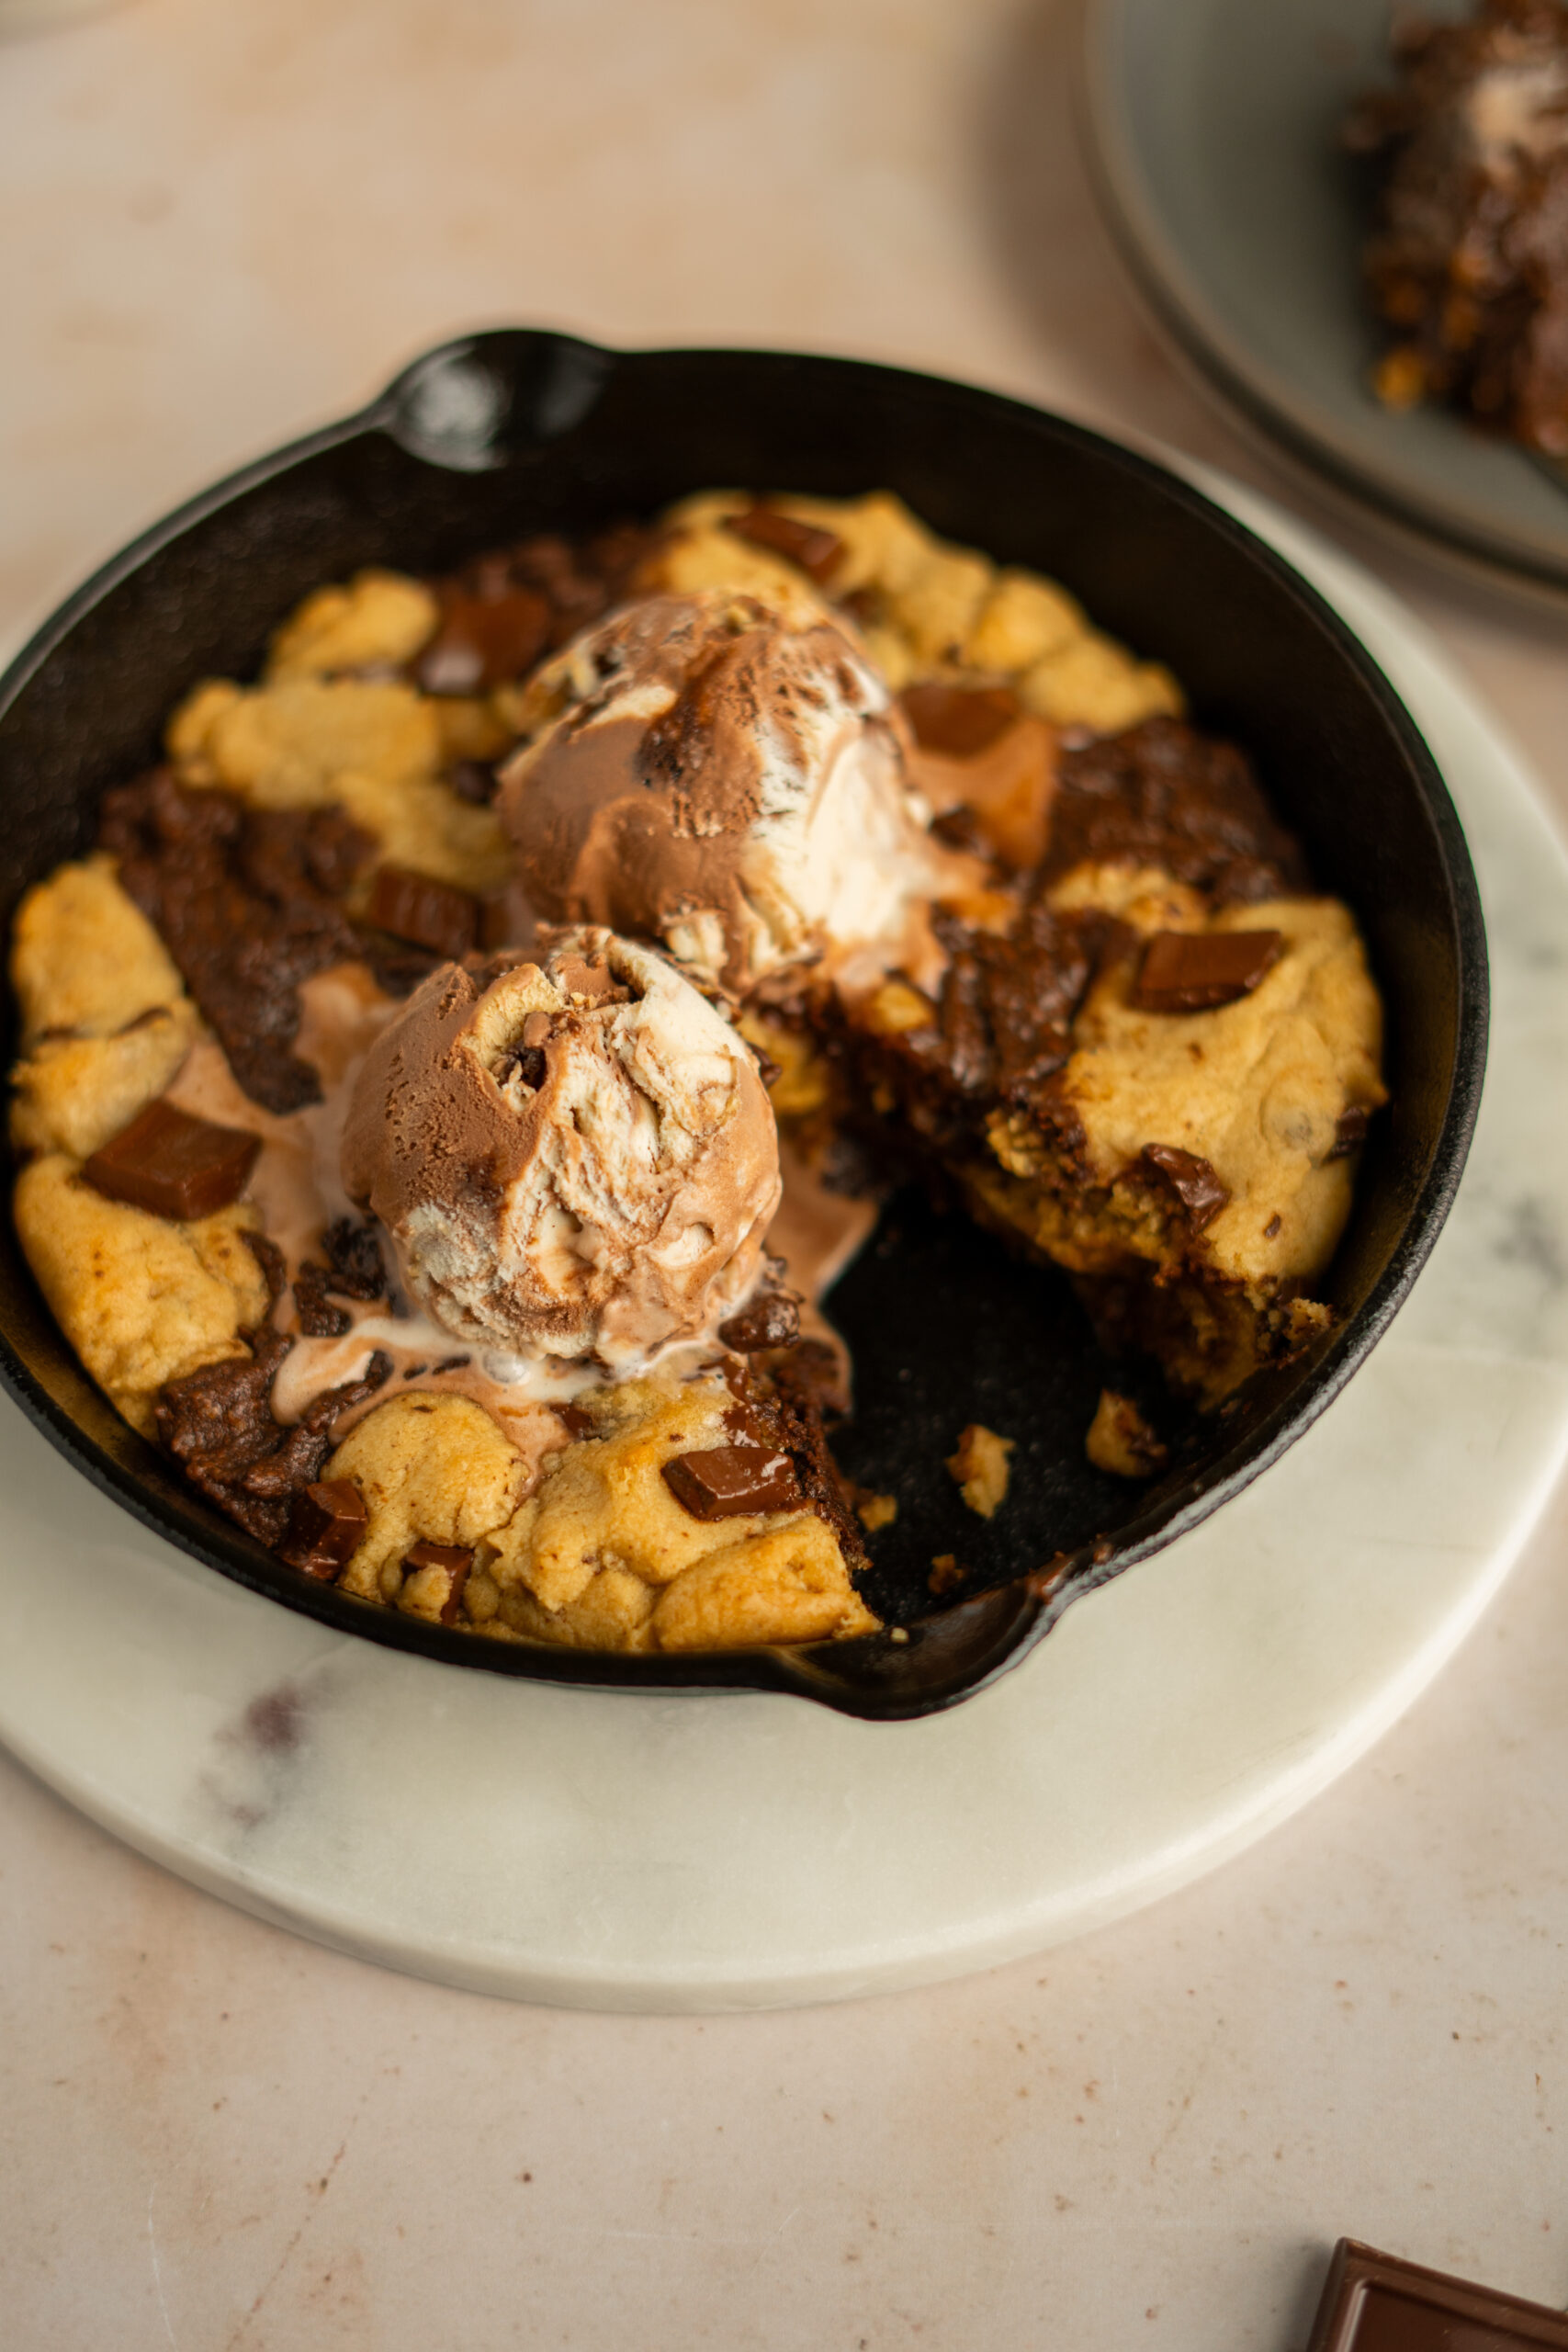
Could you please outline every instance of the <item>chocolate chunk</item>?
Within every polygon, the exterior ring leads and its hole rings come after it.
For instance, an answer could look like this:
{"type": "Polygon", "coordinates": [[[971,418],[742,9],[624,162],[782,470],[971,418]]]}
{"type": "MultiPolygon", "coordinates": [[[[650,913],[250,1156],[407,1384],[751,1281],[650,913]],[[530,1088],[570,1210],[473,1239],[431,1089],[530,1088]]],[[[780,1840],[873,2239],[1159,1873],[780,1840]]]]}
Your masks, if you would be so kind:
{"type": "Polygon", "coordinates": [[[476,566],[467,581],[445,583],[439,591],[441,612],[437,630],[413,662],[413,676],[423,691],[435,695],[471,695],[522,676],[539,658],[549,643],[553,616],[551,602],[536,588],[512,582],[504,565],[476,566]]]}
{"type": "Polygon", "coordinates": [[[470,805],[485,806],[493,801],[498,785],[497,765],[493,763],[472,760],[458,760],[447,772],[446,780],[449,788],[457,798],[470,805]]]}
{"type": "Polygon", "coordinates": [[[431,1368],[431,1377],[436,1377],[468,1368],[471,1361],[469,1354],[458,1353],[438,1361],[431,1368]]]}
{"type": "Polygon", "coordinates": [[[240,1237],[261,1269],[267,1290],[267,1315],[269,1318],[287,1285],[287,1267],[282,1250],[266,1236],[252,1230],[243,1230],[240,1237]]]}
{"type": "Polygon", "coordinates": [[[160,1438],[194,1486],[254,1537],[274,1546],[286,1536],[293,1494],[316,1480],[330,1447],[333,1424],[344,1410],[375,1394],[392,1372],[389,1356],[377,1351],[362,1378],[325,1392],[311,1402],[299,1422],[286,1429],[271,1414],[270,1395],[276,1374],[295,1342],[268,1328],[252,1337],[253,1355],[208,1365],[164,1385],[156,1398],[155,1414],[160,1438]]]}
{"type": "Polygon", "coordinates": [[[617,985],[607,964],[600,962],[591,964],[581,957],[566,956],[557,965],[554,976],[558,984],[569,996],[585,998],[596,1003],[613,999],[617,993],[617,985]]]}
{"type": "Polygon", "coordinates": [[[479,904],[470,894],[395,865],[383,865],[375,876],[365,919],[370,925],[428,950],[445,959],[457,961],[478,947],[479,904]]]}
{"type": "Polygon", "coordinates": [[[934,682],[908,687],[898,699],[919,745],[924,750],[957,759],[974,758],[990,748],[1021,714],[1018,695],[1007,688],[965,688],[934,682]]]}
{"type": "Polygon", "coordinates": [[[147,1105],[131,1123],[87,1159],[81,1171],[86,1182],[107,1197],[166,1218],[189,1221],[208,1216],[239,1199],[261,1148],[261,1137],[253,1132],[230,1128],[184,1113],[161,1097],[147,1105]]]}
{"type": "Polygon", "coordinates": [[[279,1553],[287,1563],[321,1580],[333,1582],[352,1556],[365,1532],[369,1514],[358,1487],[350,1478],[309,1484],[295,1496],[290,1511],[288,1532],[279,1553]]]}
{"type": "Polygon", "coordinates": [[[1269,931],[1191,933],[1167,931],[1155,934],[1147,943],[1131,1000],[1138,1009],[1164,1013],[1184,1013],[1220,1007],[1240,1000],[1256,989],[1279,958],[1284,944],[1281,933],[1269,931]]]}
{"type": "Polygon", "coordinates": [[[592,1415],[583,1408],[570,1402],[554,1404],[551,1408],[566,1427],[574,1441],[593,1434],[595,1425],[592,1415]]]}
{"type": "Polygon", "coordinates": [[[1309,887],[1309,877],[1300,849],[1269,811],[1247,759],[1235,747],[1201,735],[1181,721],[1160,717],[1112,737],[1098,738],[1063,752],[1052,806],[1049,847],[1038,878],[1042,889],[1079,864],[1110,862],[1156,866],[1222,901],[1249,901],[1309,887]]]}
{"type": "Polygon", "coordinates": [[[345,1308],[329,1304],[326,1294],[333,1282],[329,1269],[316,1261],[307,1260],[299,1267],[292,1284],[301,1334],[314,1338],[335,1338],[344,1336],[352,1326],[352,1317],[345,1308]]]}
{"type": "Polygon", "coordinates": [[[375,845],[341,810],[251,810],[225,792],[184,790],[164,769],[104,797],[98,845],[118,859],[120,883],[159,931],[202,1013],[216,1033],[241,1086],[261,1106],[282,1114],[321,1099],[318,1073],[291,1051],[300,1015],[297,987],[312,973],[363,955],[362,943],[339,902],[375,845]]]}
{"type": "Polygon", "coordinates": [[[743,1355],[788,1345],[797,1338],[799,1329],[799,1300],[792,1294],[775,1287],[761,1290],[747,1306],[718,1327],[717,1337],[723,1345],[743,1355]]]}
{"type": "Polygon", "coordinates": [[[1336,1138],[1326,1157],[1331,1159],[1347,1156],[1365,1140],[1371,1113],[1364,1106],[1352,1105],[1339,1114],[1336,1124],[1336,1138]]]}
{"type": "Polygon", "coordinates": [[[662,1464],[662,1477],[682,1507],[699,1521],[709,1521],[738,1515],[794,1510],[803,1507],[805,1498],[788,1453],[753,1444],[738,1444],[682,1454],[662,1464]]]}
{"type": "Polygon", "coordinates": [[[463,1593],[474,1558],[473,1549],[420,1541],[405,1556],[402,1565],[407,1571],[433,1567],[446,1571],[451,1578],[447,1598],[440,1611],[441,1623],[451,1625],[457,1622],[463,1593]]]}
{"type": "Polygon", "coordinates": [[[799,521],[760,503],[740,515],[727,518],[726,527],[744,540],[786,557],[819,584],[825,584],[838,566],[843,552],[843,542],[834,532],[799,521]]]}
{"type": "Polygon", "coordinates": [[[541,1048],[523,1046],[502,1058],[495,1071],[496,1083],[503,1087],[513,1076],[524,1085],[536,1091],[543,1084],[547,1072],[546,1057],[541,1048]]]}
{"type": "Polygon", "coordinates": [[[1344,2237],[1337,2245],[1314,2326],[1308,2352],[1509,2352],[1509,2347],[1568,2347],[1568,2313],[1386,2255],[1344,2237]]]}
{"type": "Polygon", "coordinates": [[[1162,1177],[1175,1193],[1194,1235],[1203,1229],[1230,1200],[1230,1193],[1207,1159],[1177,1148],[1156,1144],[1146,1148],[1141,1158],[1162,1177]]]}
{"type": "Polygon", "coordinates": [[[377,1227],[346,1215],[334,1219],[326,1229],[322,1246],[331,1272],[330,1288],[336,1294],[367,1302],[385,1296],[387,1283],[377,1227]]]}
{"type": "Polygon", "coordinates": [[[1276,1238],[1282,1228],[1282,1220],[1279,1213],[1274,1213],[1263,1228],[1263,1238],[1268,1239],[1276,1238]]]}

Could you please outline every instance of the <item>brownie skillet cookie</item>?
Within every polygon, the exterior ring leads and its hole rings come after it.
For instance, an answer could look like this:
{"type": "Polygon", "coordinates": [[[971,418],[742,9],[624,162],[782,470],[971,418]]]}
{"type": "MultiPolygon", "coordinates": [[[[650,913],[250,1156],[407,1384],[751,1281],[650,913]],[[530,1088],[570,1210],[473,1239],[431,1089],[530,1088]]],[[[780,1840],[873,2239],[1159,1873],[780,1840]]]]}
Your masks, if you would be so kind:
{"type": "MultiPolygon", "coordinates": [[[[1101,633],[1059,584],[938,538],[890,493],[836,500],[715,492],[580,540],[537,535],[427,580],[378,569],[319,589],[280,621],[256,679],[197,679],[167,719],[163,763],[106,793],[90,854],[60,866],[21,901],[10,946],[21,1035],[11,1095],[17,1237],[59,1326],[104,1394],[210,1501],[305,1578],[484,1640],[649,1654],[832,1641],[875,1630],[866,1570],[901,1498],[856,1487],[831,1451],[853,1404],[852,1368],[823,1299],[904,1181],[1072,1278],[1105,1343],[1159,1376],[1106,1388],[1081,1440],[1100,1469],[1145,1481],[1170,1457],[1157,1396],[1221,1414],[1255,1373],[1301,1352],[1333,1319],[1318,1290],[1347,1219],[1367,1125],[1383,1103],[1380,1000],[1353,914],[1320,889],[1240,750],[1190,725],[1178,680],[1101,633]]],[[[953,1429],[948,1472],[976,1521],[1005,1511],[1018,1427],[953,1429]]]]}

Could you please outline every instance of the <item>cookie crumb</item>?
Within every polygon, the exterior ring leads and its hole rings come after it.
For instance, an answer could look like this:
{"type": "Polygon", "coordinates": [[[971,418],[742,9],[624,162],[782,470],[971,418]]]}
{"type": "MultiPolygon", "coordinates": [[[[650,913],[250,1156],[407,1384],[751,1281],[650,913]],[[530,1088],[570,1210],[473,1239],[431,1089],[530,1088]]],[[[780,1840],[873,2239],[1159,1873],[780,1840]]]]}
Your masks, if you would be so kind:
{"type": "Polygon", "coordinates": [[[867,1532],[874,1532],[894,1522],[897,1514],[897,1501],[894,1496],[863,1489],[858,1492],[855,1504],[856,1513],[867,1532]]]}
{"type": "Polygon", "coordinates": [[[955,1453],[946,1459],[946,1468],[960,1486],[965,1506],[981,1517],[990,1520],[1006,1497],[1010,1477],[1009,1457],[1017,1442],[1001,1437],[982,1424],[969,1424],[962,1432],[955,1453]]]}
{"type": "Polygon", "coordinates": [[[958,1563],[955,1555],[950,1554],[934,1556],[927,1585],[933,1595],[942,1596],[957,1589],[966,1579],[967,1570],[958,1563]]]}
{"type": "Polygon", "coordinates": [[[1092,1465],[1117,1476],[1144,1480],[1166,1466],[1169,1453],[1131,1398],[1105,1388],[1086,1439],[1086,1452],[1092,1465]]]}

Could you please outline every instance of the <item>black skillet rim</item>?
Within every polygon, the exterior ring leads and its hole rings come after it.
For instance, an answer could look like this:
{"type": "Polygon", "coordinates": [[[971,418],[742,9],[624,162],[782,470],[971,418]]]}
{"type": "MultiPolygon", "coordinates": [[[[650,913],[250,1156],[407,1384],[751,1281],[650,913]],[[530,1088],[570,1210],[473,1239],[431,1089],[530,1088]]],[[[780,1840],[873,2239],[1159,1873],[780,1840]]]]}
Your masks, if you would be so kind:
{"type": "Polygon", "coordinates": [[[1175,1510],[1155,1505],[1123,1524],[1113,1552],[1099,1560],[1085,1544],[1054,1576],[1033,1575],[923,1620],[900,1635],[886,1632],[853,1643],[750,1649],[679,1657],[621,1657],[559,1648],[491,1642],[372,1607],[299,1576],[216,1518],[206,1540],[169,1521],[143,1481],[102,1450],[39,1382],[5,1331],[0,1329],[0,1383],[52,1443],[105,1493],[179,1549],[246,1588],[341,1631],[446,1664],[558,1684],[660,1693],[722,1690],[792,1692],[869,1721],[911,1720],[960,1702],[1023,1659],[1072,1602],[1190,1531],[1274,1463],[1335,1398],[1387,1329],[1429,1254],[1457,1192],[1478,1113],[1485,1061],[1488,1007],[1486,944],[1480,899],[1464,835],[1439,772],[1413,721],[1365,648],[1327,602],[1268,545],[1178,474],[1077,423],[975,386],[869,362],[780,351],[707,349],[615,350],[543,330],[503,327],[460,337],[419,355],[364,409],[262,456],[178,506],[114,555],[56,609],[0,677],[1,718],[79,622],[156,554],[227,504],[321,454],[399,425],[408,394],[435,365],[491,356],[566,354],[593,371],[641,363],[750,363],[824,371],[844,387],[897,384],[974,413],[1043,426],[1147,481],[1269,574],[1357,673],[1404,750],[1434,831],[1449,889],[1457,961],[1458,1035],[1445,1111],[1427,1167],[1396,1243],[1366,1296],[1291,1392],[1210,1464],[1201,1492],[1175,1510]],[[969,1624],[979,1634],[979,1647],[942,1667],[941,1652],[958,1647],[969,1624]],[[919,1678],[908,1673],[929,1645],[934,1653],[919,1678]]]}

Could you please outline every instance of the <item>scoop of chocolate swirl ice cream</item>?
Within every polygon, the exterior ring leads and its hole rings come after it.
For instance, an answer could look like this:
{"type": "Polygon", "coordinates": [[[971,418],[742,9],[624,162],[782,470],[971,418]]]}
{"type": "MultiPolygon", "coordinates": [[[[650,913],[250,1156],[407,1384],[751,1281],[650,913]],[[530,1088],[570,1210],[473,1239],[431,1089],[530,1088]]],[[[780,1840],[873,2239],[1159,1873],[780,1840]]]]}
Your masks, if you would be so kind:
{"type": "Polygon", "coordinates": [[[774,1118],[750,1051],[729,1024],[657,951],[587,928],[563,935],[542,963],[500,956],[485,970],[449,965],[432,975],[378,1038],[355,1084],[343,1138],[342,1172],[349,1195],[387,1227],[409,1293],[452,1336],[495,1357],[579,1359],[592,1354],[615,1370],[631,1369],[669,1341],[699,1336],[733,1312],[755,1284],[780,1186],[774,1118]]]}
{"type": "Polygon", "coordinates": [[[773,970],[823,952],[897,938],[915,908],[939,895],[963,865],[926,831],[927,812],[906,777],[906,734],[888,687],[851,633],[828,615],[784,616],[750,596],[719,590],[644,597],[581,634],[539,674],[533,695],[543,723],[503,771],[499,803],[530,904],[548,920],[588,921],[662,942],[678,959],[739,997],[773,970]]]}

